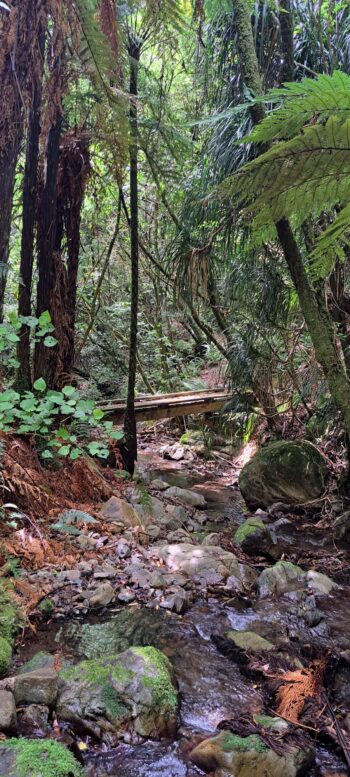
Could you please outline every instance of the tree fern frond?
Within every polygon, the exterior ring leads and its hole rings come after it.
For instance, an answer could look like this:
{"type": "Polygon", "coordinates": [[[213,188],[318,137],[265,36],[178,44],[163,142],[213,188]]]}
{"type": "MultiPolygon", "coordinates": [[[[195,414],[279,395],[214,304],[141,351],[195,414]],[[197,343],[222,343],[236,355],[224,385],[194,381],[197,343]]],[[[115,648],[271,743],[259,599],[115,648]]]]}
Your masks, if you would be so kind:
{"type": "Polygon", "coordinates": [[[315,278],[324,278],[330,273],[334,264],[336,258],[344,261],[344,253],[343,246],[349,243],[350,233],[350,203],[341,210],[336,218],[317,239],[316,246],[311,255],[312,267],[312,273],[315,278]]]}
{"type": "Polygon", "coordinates": [[[337,204],[349,202],[350,198],[350,120],[343,122],[332,116],[325,125],[317,124],[306,128],[304,132],[289,141],[277,143],[266,152],[243,167],[240,172],[230,177],[220,188],[224,192],[246,207],[247,211],[255,213],[254,226],[261,226],[267,223],[275,222],[282,218],[294,218],[299,224],[310,215],[318,215],[323,211],[331,209],[337,204]]]}
{"type": "Polygon", "coordinates": [[[269,114],[252,132],[244,141],[248,142],[261,143],[267,144],[273,140],[290,138],[297,134],[302,128],[316,116],[324,121],[332,115],[344,120],[350,118],[350,76],[340,71],[336,71],[331,75],[320,75],[315,79],[305,78],[299,83],[286,83],[283,88],[270,91],[263,99],[268,103],[273,103],[284,98],[283,106],[269,114]]]}

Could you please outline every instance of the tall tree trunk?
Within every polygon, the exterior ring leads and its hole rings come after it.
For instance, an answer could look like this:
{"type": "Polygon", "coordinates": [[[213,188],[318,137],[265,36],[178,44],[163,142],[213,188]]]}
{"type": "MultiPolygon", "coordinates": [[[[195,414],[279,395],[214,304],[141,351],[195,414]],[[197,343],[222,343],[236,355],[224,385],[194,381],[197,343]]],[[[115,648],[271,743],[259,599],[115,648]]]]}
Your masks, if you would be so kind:
{"type": "MultiPolygon", "coordinates": [[[[316,357],[323,369],[332,396],[336,402],[342,414],[346,433],[347,440],[350,441],[350,382],[347,377],[341,353],[337,343],[335,330],[325,302],[325,297],[320,295],[313,287],[304,267],[301,254],[289,223],[285,218],[276,223],[276,229],[289,271],[292,280],[298,296],[300,307],[306,323],[315,351],[316,357]]],[[[262,94],[262,87],[254,44],[249,10],[247,0],[233,0],[236,28],[238,35],[240,60],[244,82],[248,88],[256,94],[262,94]]],[[[252,117],[255,123],[261,121],[264,116],[264,107],[259,104],[251,109],[252,117]]]]}
{"type": "Polygon", "coordinates": [[[288,81],[292,81],[294,76],[294,54],[293,31],[293,15],[292,0],[280,0],[279,5],[279,18],[281,34],[281,43],[282,65],[280,75],[280,79],[281,83],[288,81]]]}
{"type": "Polygon", "coordinates": [[[10,236],[13,196],[16,167],[20,144],[20,134],[17,130],[14,140],[9,142],[9,147],[0,155],[0,260],[0,323],[3,319],[3,315],[4,301],[8,268],[10,236]]]}
{"type": "Polygon", "coordinates": [[[131,304],[129,358],[127,399],[124,426],[125,446],[123,450],[124,466],[129,473],[133,475],[137,454],[137,432],[135,410],[135,392],[137,361],[138,306],[139,225],[138,220],[138,121],[137,110],[138,76],[138,65],[140,57],[140,47],[136,44],[129,47],[130,65],[130,93],[131,97],[130,114],[130,132],[131,136],[130,149],[130,229],[131,251],[131,304]]]}
{"type": "MultiPolygon", "coordinates": [[[[38,235],[38,273],[36,314],[38,318],[45,310],[51,311],[51,303],[54,273],[54,253],[57,243],[57,179],[62,119],[61,112],[57,110],[55,122],[49,131],[45,159],[45,177],[40,204],[38,235]]],[[[35,379],[43,376],[48,386],[52,387],[55,373],[56,348],[46,348],[41,340],[35,344],[34,365],[34,375],[35,379]]]]}
{"type": "MultiPolygon", "coordinates": [[[[32,311],[31,306],[31,293],[33,269],[35,223],[36,211],[36,199],[39,147],[42,85],[41,81],[43,70],[42,66],[34,83],[33,100],[29,114],[26,157],[23,185],[22,232],[21,243],[20,274],[18,294],[18,316],[30,316],[32,311]]],[[[17,375],[17,388],[20,392],[31,389],[30,344],[30,328],[24,324],[20,331],[20,338],[17,348],[17,357],[19,364],[17,375]]],[[[42,28],[38,33],[39,39],[39,47],[42,63],[44,58],[45,38],[45,32],[42,28]]]]}

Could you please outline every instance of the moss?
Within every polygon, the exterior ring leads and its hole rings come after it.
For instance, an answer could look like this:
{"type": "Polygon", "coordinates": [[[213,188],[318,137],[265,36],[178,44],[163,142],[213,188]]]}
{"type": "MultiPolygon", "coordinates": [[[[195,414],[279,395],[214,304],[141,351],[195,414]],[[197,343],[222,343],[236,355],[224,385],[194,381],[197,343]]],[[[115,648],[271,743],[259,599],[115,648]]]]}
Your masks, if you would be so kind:
{"type": "Polygon", "coordinates": [[[256,724],[264,728],[271,729],[277,731],[285,731],[288,727],[288,723],[280,717],[273,717],[263,714],[254,715],[254,720],[256,724]]]}
{"type": "Polygon", "coordinates": [[[151,689],[153,703],[161,708],[168,708],[173,711],[177,711],[178,701],[177,694],[172,683],[171,678],[172,667],[168,658],[162,652],[151,646],[137,648],[131,648],[132,652],[146,660],[150,667],[151,673],[143,677],[143,682],[145,686],[151,689]]]}
{"type": "Polygon", "coordinates": [[[246,520],[237,530],[234,536],[235,541],[240,544],[244,542],[248,537],[254,534],[258,531],[265,531],[265,527],[263,523],[260,519],[255,518],[251,518],[246,520]]]}
{"type": "Polygon", "coordinates": [[[235,735],[230,732],[225,732],[224,735],[220,735],[216,738],[219,743],[221,748],[224,752],[239,751],[239,752],[254,751],[260,753],[265,752],[269,749],[260,738],[258,735],[251,735],[247,737],[242,737],[235,735]]]}
{"type": "Polygon", "coordinates": [[[129,715],[129,711],[125,704],[121,700],[119,695],[115,689],[109,685],[103,685],[101,699],[106,708],[107,712],[112,719],[124,718],[129,715]]]}
{"type": "Polygon", "coordinates": [[[49,598],[46,598],[40,602],[37,608],[42,614],[48,617],[53,613],[54,609],[54,605],[53,601],[49,598]]]}
{"type": "Polygon", "coordinates": [[[19,674],[22,674],[40,669],[50,667],[54,664],[55,657],[51,654],[44,651],[38,651],[33,657],[22,665],[19,670],[19,674]]]}
{"type": "Polygon", "coordinates": [[[11,663],[12,653],[12,649],[11,645],[5,638],[0,636],[0,675],[6,674],[9,669],[11,663]]]}
{"type": "Polygon", "coordinates": [[[16,777],[82,777],[83,773],[83,769],[77,762],[72,754],[62,745],[56,742],[49,740],[44,742],[40,741],[24,739],[10,739],[0,745],[0,756],[2,748],[14,751],[15,759],[14,766],[16,777]]]}

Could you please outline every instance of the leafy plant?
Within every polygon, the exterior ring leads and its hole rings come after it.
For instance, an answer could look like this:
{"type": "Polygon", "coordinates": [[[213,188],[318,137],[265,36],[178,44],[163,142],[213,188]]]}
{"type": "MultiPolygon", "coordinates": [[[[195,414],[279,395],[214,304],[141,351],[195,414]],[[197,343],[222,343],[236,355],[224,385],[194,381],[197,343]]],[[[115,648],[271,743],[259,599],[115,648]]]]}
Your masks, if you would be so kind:
{"type": "Polygon", "coordinates": [[[87,513],[82,511],[73,509],[64,511],[59,517],[59,520],[50,527],[59,532],[74,535],[78,535],[82,532],[78,527],[79,524],[87,524],[91,525],[99,523],[98,521],[87,513]]]}

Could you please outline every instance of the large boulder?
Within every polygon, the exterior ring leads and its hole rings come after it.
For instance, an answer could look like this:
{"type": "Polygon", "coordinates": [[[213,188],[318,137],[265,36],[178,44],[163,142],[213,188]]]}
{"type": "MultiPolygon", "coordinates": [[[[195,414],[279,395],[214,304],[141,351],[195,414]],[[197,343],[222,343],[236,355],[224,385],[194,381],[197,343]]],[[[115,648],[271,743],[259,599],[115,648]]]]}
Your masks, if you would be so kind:
{"type": "Polygon", "coordinates": [[[236,579],[236,589],[242,591],[251,588],[257,576],[255,570],[247,564],[241,562],[231,553],[216,545],[209,546],[197,545],[186,543],[176,543],[157,546],[153,546],[149,552],[152,557],[158,558],[164,562],[170,571],[182,572],[191,578],[204,578],[210,573],[214,573],[225,579],[231,577],[236,579]]]}
{"type": "Polygon", "coordinates": [[[277,502],[281,502],[295,505],[315,500],[323,494],[327,475],[327,466],[325,458],[314,445],[306,441],[281,441],[272,443],[258,452],[243,468],[239,477],[239,486],[245,501],[249,508],[267,507],[277,502]]]}
{"type": "Polygon", "coordinates": [[[40,741],[29,739],[22,738],[18,739],[9,739],[0,743],[0,759],[1,777],[83,777],[84,770],[71,753],[63,745],[52,740],[40,741]]]}
{"type": "Polygon", "coordinates": [[[172,667],[167,657],[154,647],[133,647],[116,656],[84,661],[71,668],[61,671],[59,693],[56,709],[58,717],[103,738],[105,734],[112,733],[122,737],[124,731],[133,732],[137,735],[159,739],[165,736],[173,736],[175,732],[178,701],[172,667]]]}
{"type": "Polygon", "coordinates": [[[259,736],[254,734],[246,737],[241,737],[224,730],[219,735],[203,741],[190,753],[190,760],[206,772],[211,772],[217,769],[226,770],[227,774],[236,777],[254,777],[265,775],[269,777],[300,777],[309,773],[308,770],[313,760],[313,753],[296,747],[291,747],[282,755],[277,754],[273,749],[269,748],[259,736]]]}

